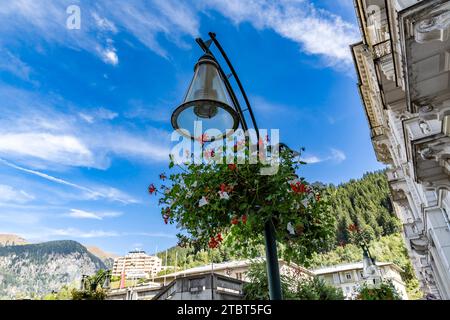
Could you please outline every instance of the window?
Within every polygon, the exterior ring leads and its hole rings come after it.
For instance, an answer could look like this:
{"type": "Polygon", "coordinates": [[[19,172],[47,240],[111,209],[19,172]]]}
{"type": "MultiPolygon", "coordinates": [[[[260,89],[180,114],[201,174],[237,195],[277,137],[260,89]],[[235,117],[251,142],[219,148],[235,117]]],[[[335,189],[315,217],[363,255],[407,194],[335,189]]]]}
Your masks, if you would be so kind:
{"type": "Polygon", "coordinates": [[[360,277],[363,278],[364,278],[364,274],[363,271],[360,271],[360,277]]]}
{"type": "Polygon", "coordinates": [[[236,279],[241,280],[242,280],[242,273],[236,273],[236,279]]]}
{"type": "Polygon", "coordinates": [[[347,272],[346,274],[345,272],[345,276],[346,280],[351,280],[352,278],[352,277],[351,273],[347,272]]]}
{"type": "Polygon", "coordinates": [[[335,284],[341,283],[340,282],[339,274],[338,273],[334,273],[333,276],[333,280],[335,284]]]}

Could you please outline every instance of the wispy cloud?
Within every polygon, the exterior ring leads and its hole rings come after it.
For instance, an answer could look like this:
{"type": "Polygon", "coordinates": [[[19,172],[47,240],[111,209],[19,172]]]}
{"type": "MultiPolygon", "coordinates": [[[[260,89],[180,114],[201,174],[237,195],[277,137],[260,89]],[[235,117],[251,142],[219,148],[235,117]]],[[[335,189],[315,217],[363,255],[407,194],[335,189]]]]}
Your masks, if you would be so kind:
{"type": "Polygon", "coordinates": [[[124,204],[136,203],[140,202],[138,200],[117,189],[110,187],[100,187],[96,189],[91,188],[67,181],[63,179],[52,176],[48,174],[16,165],[5,160],[0,158],[0,163],[1,163],[11,168],[30,174],[37,176],[52,182],[71,187],[82,191],[87,194],[90,198],[94,200],[99,199],[103,199],[120,202],[124,204]]]}
{"type": "Polygon", "coordinates": [[[0,233],[9,234],[16,234],[30,241],[46,241],[56,239],[79,239],[123,237],[137,236],[138,237],[161,238],[173,239],[177,236],[168,233],[136,232],[119,232],[112,230],[108,230],[106,231],[101,229],[87,230],[82,230],[78,228],[69,227],[65,228],[52,228],[44,227],[39,229],[31,229],[20,232],[14,229],[0,229],[0,233]]]}
{"type": "Polygon", "coordinates": [[[199,35],[200,25],[199,11],[217,11],[237,24],[249,21],[256,29],[271,29],[281,36],[299,44],[301,50],[307,54],[320,56],[326,64],[338,68],[347,67],[352,63],[348,45],[359,38],[358,26],[344,20],[339,16],[323,9],[317,8],[311,0],[255,0],[251,1],[233,0],[186,1],[166,0],[135,1],[107,0],[96,1],[94,5],[85,1],[81,7],[82,21],[81,30],[69,30],[64,26],[67,18],[66,8],[72,1],[59,1],[45,0],[37,1],[18,0],[4,2],[0,11],[0,34],[5,39],[20,31],[36,42],[58,43],[71,48],[91,52],[99,57],[106,63],[114,65],[119,64],[119,56],[112,40],[115,35],[121,32],[127,32],[153,52],[168,59],[171,54],[161,45],[160,36],[182,48],[190,48],[189,44],[182,39],[187,36],[193,38],[199,35]]]}
{"type": "Polygon", "coordinates": [[[77,209],[70,209],[70,212],[66,215],[72,218],[81,219],[88,219],[103,220],[103,218],[117,217],[122,215],[122,212],[116,212],[112,211],[106,212],[98,212],[88,211],[77,209]]]}
{"type": "Polygon", "coordinates": [[[190,3],[171,0],[153,0],[149,1],[139,0],[130,1],[114,0],[101,0],[94,3],[84,2],[79,5],[81,10],[81,28],[77,30],[70,30],[66,28],[67,13],[65,9],[75,1],[65,0],[59,1],[47,0],[33,1],[25,0],[3,1],[0,11],[0,32],[4,43],[9,37],[19,32],[34,42],[43,42],[62,45],[78,50],[84,50],[96,55],[108,64],[117,65],[119,61],[119,57],[111,39],[117,33],[126,31],[152,51],[161,56],[168,58],[168,52],[160,45],[158,37],[162,34],[168,40],[181,47],[187,47],[181,38],[186,35],[193,37],[198,34],[199,24],[197,14],[190,3]]]}
{"type": "Polygon", "coordinates": [[[125,233],[122,235],[140,236],[156,238],[169,238],[171,239],[176,238],[176,235],[168,233],[156,232],[132,232],[130,233],[125,233]]]}
{"type": "Polygon", "coordinates": [[[327,156],[322,157],[315,155],[307,154],[302,156],[301,160],[309,164],[315,164],[327,161],[333,161],[337,163],[340,163],[346,160],[346,156],[344,152],[340,150],[332,148],[331,147],[330,152],[327,156]]]}
{"type": "Polygon", "coordinates": [[[4,71],[9,73],[21,79],[26,81],[30,81],[30,75],[32,71],[32,68],[24,62],[17,56],[12,53],[6,49],[0,47],[0,71],[4,71]]]}
{"type": "Polygon", "coordinates": [[[97,121],[104,120],[112,120],[118,117],[118,113],[102,107],[94,109],[93,109],[86,112],[80,112],[79,115],[82,119],[91,124],[97,121]]]}
{"type": "Polygon", "coordinates": [[[8,185],[0,184],[0,203],[17,203],[21,204],[26,203],[35,199],[36,198],[32,195],[23,190],[20,190],[12,187],[8,185]]]}
{"type": "Polygon", "coordinates": [[[278,1],[264,0],[247,1],[235,0],[224,1],[220,0],[211,0],[202,4],[203,8],[216,10],[229,18],[237,24],[249,21],[256,29],[271,29],[283,37],[298,43],[302,51],[308,54],[321,56],[326,64],[340,68],[342,63],[348,67],[351,63],[351,57],[348,46],[360,38],[357,26],[345,21],[340,17],[325,10],[316,8],[310,0],[282,0],[278,1]]]}
{"type": "Polygon", "coordinates": [[[30,133],[20,133],[0,134],[0,154],[16,155],[21,156],[34,157],[39,159],[71,166],[82,166],[91,167],[95,165],[93,156],[90,150],[76,137],[69,135],[58,135],[46,133],[34,132],[30,133]]]}
{"type": "Polygon", "coordinates": [[[334,160],[338,162],[342,162],[342,161],[346,160],[346,156],[344,152],[340,150],[332,148],[331,151],[332,154],[331,155],[330,159],[334,160]]]}
{"type": "MultiPolygon", "coordinates": [[[[61,229],[50,229],[46,230],[47,236],[59,237],[80,238],[97,238],[112,237],[116,237],[120,235],[120,234],[114,231],[95,230],[85,231],[80,230],[75,228],[65,228],[61,229]]],[[[39,237],[41,236],[36,236],[39,237]]]]}

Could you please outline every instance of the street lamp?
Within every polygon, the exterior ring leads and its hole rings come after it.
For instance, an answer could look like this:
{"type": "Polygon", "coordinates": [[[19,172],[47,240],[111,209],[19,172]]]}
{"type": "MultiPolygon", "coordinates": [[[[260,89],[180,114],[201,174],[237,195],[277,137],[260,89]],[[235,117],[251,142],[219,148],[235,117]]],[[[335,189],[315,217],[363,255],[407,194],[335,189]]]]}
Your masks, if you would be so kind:
{"type": "MultiPolygon", "coordinates": [[[[221,45],[216,38],[215,33],[209,32],[210,39],[205,42],[200,38],[195,39],[205,54],[199,60],[194,69],[194,76],[183,102],[172,114],[171,122],[174,129],[184,135],[193,139],[198,139],[196,126],[201,120],[203,129],[215,128],[221,133],[211,137],[206,137],[205,141],[211,141],[225,138],[227,133],[234,131],[240,124],[245,132],[249,129],[243,112],[248,110],[258,141],[260,139],[256,120],[246,93],[235,70],[221,45]],[[229,67],[233,77],[239,88],[247,108],[243,111],[226,74],[209,48],[213,42],[216,47],[229,67]]],[[[270,298],[270,300],[281,300],[282,298],[279,268],[276,243],[275,230],[272,220],[268,220],[265,225],[264,233],[265,237],[266,259],[270,298]]]]}

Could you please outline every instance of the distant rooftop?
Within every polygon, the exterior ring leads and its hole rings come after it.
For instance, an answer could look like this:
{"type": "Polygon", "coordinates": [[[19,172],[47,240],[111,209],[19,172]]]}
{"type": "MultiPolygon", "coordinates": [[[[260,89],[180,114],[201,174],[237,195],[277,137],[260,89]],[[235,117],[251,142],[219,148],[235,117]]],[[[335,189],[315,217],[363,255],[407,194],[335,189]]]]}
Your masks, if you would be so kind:
{"type": "MultiPolygon", "coordinates": [[[[331,273],[347,271],[352,270],[362,270],[363,268],[363,263],[361,262],[357,262],[355,263],[350,263],[324,267],[312,270],[316,275],[328,274],[331,273]]],[[[399,271],[402,271],[402,269],[392,262],[376,262],[376,265],[381,267],[382,266],[392,265],[393,267],[399,271]]]]}
{"type": "MultiPolygon", "coordinates": [[[[166,275],[158,276],[157,278],[171,277],[175,277],[187,275],[192,274],[199,274],[213,271],[243,267],[249,266],[251,264],[259,262],[264,262],[266,259],[261,258],[257,259],[250,260],[252,259],[232,261],[227,262],[210,264],[196,267],[172,273],[166,275]]],[[[292,267],[300,269],[306,273],[311,274],[311,271],[303,267],[297,265],[291,262],[292,267]]],[[[283,260],[279,260],[280,264],[287,264],[283,260]]]]}

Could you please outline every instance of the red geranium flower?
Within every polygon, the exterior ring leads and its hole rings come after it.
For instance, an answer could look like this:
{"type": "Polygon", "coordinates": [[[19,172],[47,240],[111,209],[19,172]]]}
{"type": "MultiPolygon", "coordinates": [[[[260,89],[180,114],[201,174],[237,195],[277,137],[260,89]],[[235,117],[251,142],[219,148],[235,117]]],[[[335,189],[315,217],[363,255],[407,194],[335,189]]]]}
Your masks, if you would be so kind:
{"type": "Polygon", "coordinates": [[[231,220],[231,224],[233,225],[237,225],[239,222],[238,218],[236,217],[235,217],[231,220]]]}
{"type": "Polygon", "coordinates": [[[306,185],[300,182],[297,182],[290,185],[293,192],[296,193],[304,193],[308,192],[308,189],[306,185]]]}
{"type": "Polygon", "coordinates": [[[233,187],[229,185],[227,185],[223,183],[220,186],[220,192],[231,192],[233,191],[233,187]]]}
{"type": "Polygon", "coordinates": [[[213,237],[211,237],[209,242],[208,243],[209,248],[214,249],[219,245],[218,241],[213,237]]]}
{"type": "Polygon", "coordinates": [[[228,168],[232,171],[235,171],[237,168],[236,164],[228,164],[228,168]]]}
{"type": "Polygon", "coordinates": [[[149,185],[148,190],[149,194],[157,193],[156,192],[157,190],[155,186],[153,185],[155,184],[150,184],[150,187],[149,185]]]}
{"type": "Polygon", "coordinates": [[[241,218],[242,221],[245,225],[247,221],[247,216],[245,215],[244,214],[241,218]]]}

